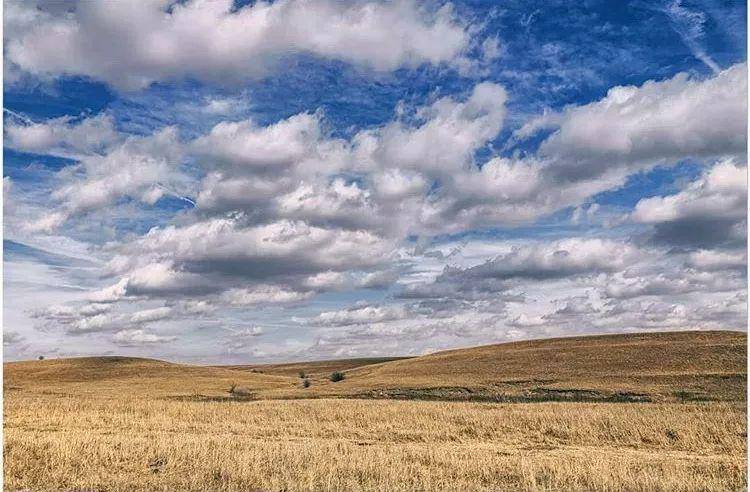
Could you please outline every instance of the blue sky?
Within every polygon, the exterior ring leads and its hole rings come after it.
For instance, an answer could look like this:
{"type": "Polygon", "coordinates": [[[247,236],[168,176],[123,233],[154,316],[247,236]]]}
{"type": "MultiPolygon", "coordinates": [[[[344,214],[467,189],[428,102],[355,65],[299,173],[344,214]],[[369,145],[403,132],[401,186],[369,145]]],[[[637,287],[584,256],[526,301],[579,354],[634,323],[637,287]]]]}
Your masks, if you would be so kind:
{"type": "Polygon", "coordinates": [[[10,2],[5,5],[4,168],[4,353],[10,359],[116,353],[198,362],[230,362],[414,354],[460,346],[560,335],[671,329],[744,329],[746,317],[746,138],[747,132],[746,3],[730,1],[596,2],[308,2],[236,3],[228,2],[78,3],[10,2]]]}

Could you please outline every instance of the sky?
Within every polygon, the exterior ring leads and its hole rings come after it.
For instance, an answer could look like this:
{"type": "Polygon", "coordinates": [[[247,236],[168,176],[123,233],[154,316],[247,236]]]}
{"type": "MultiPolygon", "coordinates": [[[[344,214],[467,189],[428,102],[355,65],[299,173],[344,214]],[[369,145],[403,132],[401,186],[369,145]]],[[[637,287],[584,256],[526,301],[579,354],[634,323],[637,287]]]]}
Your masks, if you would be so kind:
{"type": "Polygon", "coordinates": [[[747,20],[745,3],[731,0],[529,1],[384,2],[335,0],[78,2],[36,0],[4,2],[3,349],[7,360],[115,354],[197,363],[233,363],[420,354],[451,348],[546,337],[693,329],[747,329],[747,20]]]}

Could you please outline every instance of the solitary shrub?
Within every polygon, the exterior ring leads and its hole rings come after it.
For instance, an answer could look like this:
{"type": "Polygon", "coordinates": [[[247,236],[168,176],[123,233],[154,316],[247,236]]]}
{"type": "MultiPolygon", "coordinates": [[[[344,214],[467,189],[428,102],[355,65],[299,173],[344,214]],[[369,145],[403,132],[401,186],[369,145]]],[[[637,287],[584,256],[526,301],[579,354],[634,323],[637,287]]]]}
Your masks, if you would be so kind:
{"type": "Polygon", "coordinates": [[[252,395],[251,391],[247,388],[238,386],[236,383],[232,383],[229,390],[229,394],[234,397],[249,397],[252,395]]]}
{"type": "Polygon", "coordinates": [[[44,360],[44,356],[43,355],[39,355],[41,356],[38,356],[38,360],[44,360]]]}
{"type": "Polygon", "coordinates": [[[299,377],[302,379],[305,379],[306,375],[304,371],[300,371],[299,373],[299,377]]]}
{"type": "Polygon", "coordinates": [[[308,388],[311,384],[310,380],[306,378],[304,380],[303,378],[302,384],[303,388],[308,388]]]}
{"type": "Polygon", "coordinates": [[[334,382],[338,382],[344,380],[345,378],[344,374],[341,372],[335,371],[337,372],[333,372],[330,376],[330,381],[334,382]]]}

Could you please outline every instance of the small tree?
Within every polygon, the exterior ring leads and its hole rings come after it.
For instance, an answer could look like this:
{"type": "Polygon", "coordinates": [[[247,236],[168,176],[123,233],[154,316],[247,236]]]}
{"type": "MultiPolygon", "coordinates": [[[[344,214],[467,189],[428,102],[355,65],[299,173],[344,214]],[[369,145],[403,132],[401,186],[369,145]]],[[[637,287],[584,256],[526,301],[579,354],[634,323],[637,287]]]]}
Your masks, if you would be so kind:
{"type": "Polygon", "coordinates": [[[299,374],[299,378],[304,379],[306,378],[306,375],[304,371],[300,371],[299,374]]]}
{"type": "Polygon", "coordinates": [[[40,361],[44,360],[44,356],[43,355],[39,355],[41,356],[38,356],[38,360],[40,361]]]}
{"type": "Polygon", "coordinates": [[[303,389],[304,388],[306,388],[310,387],[311,383],[309,379],[305,378],[304,378],[302,382],[303,389]]]}
{"type": "Polygon", "coordinates": [[[338,382],[344,380],[345,378],[344,374],[341,372],[335,371],[337,372],[333,372],[330,376],[330,381],[334,382],[338,382]]]}

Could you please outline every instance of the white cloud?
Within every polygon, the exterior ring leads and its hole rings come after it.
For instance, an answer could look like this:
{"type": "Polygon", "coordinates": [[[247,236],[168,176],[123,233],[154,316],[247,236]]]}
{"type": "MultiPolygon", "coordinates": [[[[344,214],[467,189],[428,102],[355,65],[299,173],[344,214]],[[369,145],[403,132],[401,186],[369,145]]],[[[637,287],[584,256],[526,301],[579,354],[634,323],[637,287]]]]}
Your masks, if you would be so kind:
{"type": "Polygon", "coordinates": [[[257,126],[252,120],[219,123],[206,135],[192,142],[192,150],[199,156],[207,160],[206,165],[211,166],[219,165],[230,166],[237,174],[269,172],[276,174],[295,164],[300,165],[305,161],[317,158],[315,163],[324,164],[327,159],[327,151],[337,143],[334,141],[329,143],[324,141],[320,124],[320,115],[302,113],[265,127],[257,126]]]}
{"type": "Polygon", "coordinates": [[[183,178],[178,171],[182,156],[181,146],[175,128],[169,127],[146,137],[130,137],[101,156],[95,154],[82,157],[79,164],[67,167],[58,173],[58,177],[62,184],[53,194],[53,199],[60,204],[55,210],[44,215],[35,223],[29,226],[29,230],[50,232],[60,226],[72,217],[100,209],[109,206],[121,197],[129,197],[151,205],[161,198],[172,183],[181,181],[183,178]]]}
{"type": "Polygon", "coordinates": [[[435,10],[419,6],[413,1],[344,3],[327,0],[308,2],[298,0],[260,1],[233,11],[231,0],[193,1],[177,3],[160,0],[147,2],[119,2],[115,4],[82,1],[72,4],[71,13],[44,3],[12,4],[13,15],[6,19],[6,32],[16,36],[6,38],[6,56],[9,62],[28,72],[43,76],[83,75],[104,81],[120,89],[139,89],[153,82],[192,77],[212,82],[233,83],[264,75],[282,57],[291,53],[304,53],[347,62],[379,71],[389,71],[403,67],[412,68],[427,63],[437,65],[456,61],[469,44],[468,28],[456,18],[449,5],[435,10]]]}
{"type": "Polygon", "coordinates": [[[664,10],[671,22],[673,29],[678,33],[697,59],[706,64],[710,69],[716,73],[720,72],[720,68],[717,64],[707,53],[702,44],[705,33],[706,15],[701,11],[688,9],[682,4],[682,0],[673,0],[665,6],[664,10]]]}
{"type": "Polygon", "coordinates": [[[392,246],[389,242],[368,231],[354,231],[316,227],[297,221],[282,221],[256,226],[245,226],[241,219],[221,219],[217,218],[183,227],[170,226],[163,228],[155,228],[139,239],[122,247],[122,251],[135,261],[150,257],[168,258],[176,264],[200,270],[220,271],[225,274],[259,278],[264,278],[293,273],[312,273],[331,270],[336,271],[374,266],[385,260],[392,246]]]}
{"type": "Polygon", "coordinates": [[[172,313],[172,309],[166,306],[138,311],[131,315],[130,320],[133,323],[146,323],[161,320],[169,317],[172,313]]]}
{"type": "MultiPolygon", "coordinates": [[[[36,226],[48,231],[74,218],[98,211],[104,213],[126,198],[149,206],[172,188],[196,198],[197,207],[183,211],[144,234],[122,236],[97,251],[103,256],[113,255],[103,273],[111,285],[89,294],[90,306],[65,306],[39,317],[71,333],[106,336],[107,342],[124,346],[154,344],[175,339],[140,330],[141,324],[173,317],[193,321],[185,330],[211,327],[228,320],[228,326],[259,325],[292,329],[278,312],[302,312],[313,346],[296,340],[295,350],[328,355],[421,350],[534,336],[643,328],[712,327],[723,321],[734,328],[743,309],[734,298],[746,289],[740,272],[747,256],[733,244],[744,237],[747,171],[740,158],[719,158],[745,149],[744,120],[736,117],[746,98],[744,73],[737,66],[710,79],[697,80],[682,76],[637,87],[614,87],[603,100],[548,115],[520,132],[529,136],[539,127],[558,129],[542,143],[540,152],[523,157],[498,157],[489,146],[502,130],[507,96],[502,86],[482,82],[462,96],[437,97],[413,112],[399,111],[394,121],[356,132],[351,138],[332,137],[322,113],[301,113],[264,126],[255,120],[223,121],[189,143],[181,141],[172,127],[151,136],[109,139],[92,134],[87,141],[72,120],[41,122],[42,131],[12,137],[18,146],[49,153],[78,152],[79,163],[57,175],[56,204],[36,226]],[[683,250],[616,236],[624,230],[596,231],[597,237],[559,237],[561,228],[551,227],[532,240],[504,241],[491,236],[445,243],[437,235],[530,223],[542,216],[573,205],[579,225],[601,212],[589,197],[622,184],[630,173],[693,156],[716,164],[676,194],[639,201],[626,227],[675,243],[686,230],[722,241],[718,244],[682,243],[683,250]],[[316,316],[308,315],[318,293],[360,288],[390,289],[383,304],[342,307],[341,293],[316,316]],[[695,226],[719,222],[724,235],[710,234],[695,226]],[[485,148],[492,155],[485,163],[476,155],[485,148]]],[[[237,351],[257,342],[256,328],[240,329],[226,346],[237,351]]],[[[233,103],[218,99],[210,112],[224,112],[233,103]]],[[[272,346],[252,349],[254,354],[272,352],[272,346]]],[[[200,99],[200,109],[215,102],[200,99]]]]}
{"type": "Polygon", "coordinates": [[[674,195],[642,199],[637,204],[632,214],[632,218],[637,222],[651,224],[675,221],[685,219],[739,219],[745,216],[746,212],[747,176],[747,167],[735,164],[731,160],[718,163],[697,180],[689,184],[686,189],[674,195]]]}
{"type": "Polygon", "coordinates": [[[706,171],[697,179],[689,184],[681,191],[673,195],[652,197],[640,200],[636,205],[630,217],[635,222],[655,225],[654,239],[663,242],[687,245],[709,246],[730,242],[743,241],[746,236],[747,212],[747,168],[730,159],[721,161],[706,171]]]}
{"type": "Polygon", "coordinates": [[[477,279],[486,278],[509,279],[515,278],[538,279],[565,277],[620,270],[639,257],[637,249],[628,244],[612,240],[571,238],[549,243],[542,243],[521,247],[515,247],[508,253],[499,255],[483,264],[464,270],[446,270],[445,276],[459,275],[477,279]]]}
{"type": "Polygon", "coordinates": [[[697,269],[705,271],[716,271],[732,269],[745,269],[747,266],[747,253],[745,250],[731,251],[699,250],[690,254],[688,264],[697,269]]]}
{"type": "Polygon", "coordinates": [[[66,157],[73,157],[100,153],[122,138],[115,128],[113,116],[103,113],[96,116],[82,119],[78,121],[68,116],[50,119],[40,123],[31,123],[20,121],[16,118],[9,118],[4,126],[5,138],[4,145],[15,150],[33,153],[54,155],[66,157]]]}
{"type": "Polygon", "coordinates": [[[25,340],[25,337],[19,333],[15,331],[7,330],[3,330],[2,337],[3,342],[3,346],[7,346],[19,344],[25,340]]]}
{"type": "Polygon", "coordinates": [[[558,129],[540,145],[539,156],[549,160],[549,172],[561,180],[581,180],[622,171],[623,167],[631,171],[667,161],[674,161],[690,157],[703,158],[728,155],[745,155],[747,124],[747,68],[745,64],[738,64],[706,80],[696,80],[683,73],[665,81],[649,81],[640,86],[620,86],[612,88],[602,100],[581,106],[572,106],[558,114],[547,114],[541,118],[543,123],[529,123],[522,135],[533,133],[533,129],[552,126],[558,129]]]}
{"type": "Polygon", "coordinates": [[[217,307],[205,300],[188,300],[183,303],[183,311],[190,315],[208,315],[213,313],[216,311],[217,307]]]}
{"type": "Polygon", "coordinates": [[[139,329],[131,329],[127,330],[121,330],[114,334],[113,341],[116,345],[123,346],[138,346],[170,342],[176,340],[176,336],[162,336],[139,329]]]}
{"type": "Polygon", "coordinates": [[[465,101],[461,102],[449,97],[444,97],[419,110],[416,115],[422,124],[414,127],[395,121],[375,131],[365,131],[355,136],[356,154],[362,166],[368,163],[376,168],[397,168],[401,170],[423,172],[433,176],[440,176],[468,170],[472,161],[473,153],[493,139],[501,129],[505,114],[506,90],[497,84],[485,82],[476,85],[465,101]]]}
{"type": "Polygon", "coordinates": [[[98,314],[88,317],[82,317],[70,323],[66,329],[66,332],[72,334],[82,334],[96,332],[115,330],[121,326],[121,320],[117,316],[109,314],[98,314]]]}
{"type": "Polygon", "coordinates": [[[735,276],[726,276],[707,274],[670,271],[666,273],[660,272],[654,274],[634,277],[616,276],[608,281],[608,285],[603,290],[609,298],[627,299],[645,296],[664,296],[700,292],[712,292],[735,291],[741,289],[745,286],[744,280],[735,276]]]}
{"type": "Polygon", "coordinates": [[[334,290],[340,290],[352,284],[350,277],[347,275],[339,272],[329,271],[325,271],[311,276],[304,280],[303,285],[307,288],[315,290],[327,291],[334,290]]]}
{"type": "Polygon", "coordinates": [[[411,314],[403,306],[397,305],[389,306],[367,306],[335,311],[329,311],[321,313],[315,317],[307,320],[308,324],[320,326],[340,326],[362,324],[377,323],[402,319],[409,317],[411,314]]]}
{"type": "Polygon", "coordinates": [[[128,279],[125,278],[112,285],[90,293],[88,297],[91,301],[98,303],[104,303],[117,301],[124,297],[126,293],[128,279]]]}
{"type": "Polygon", "coordinates": [[[256,337],[264,334],[265,332],[262,327],[258,326],[251,326],[253,327],[248,327],[237,330],[232,330],[231,335],[232,338],[239,338],[239,339],[251,337],[256,337]]]}
{"type": "Polygon", "coordinates": [[[225,292],[224,299],[232,305],[241,306],[246,306],[270,304],[300,302],[308,299],[312,296],[313,292],[303,292],[286,290],[276,286],[268,285],[260,285],[250,289],[232,289],[225,292]]]}
{"type": "Polygon", "coordinates": [[[396,282],[399,278],[399,272],[396,270],[383,270],[372,272],[367,274],[360,280],[359,285],[360,287],[377,289],[378,288],[385,288],[396,282]]]}

